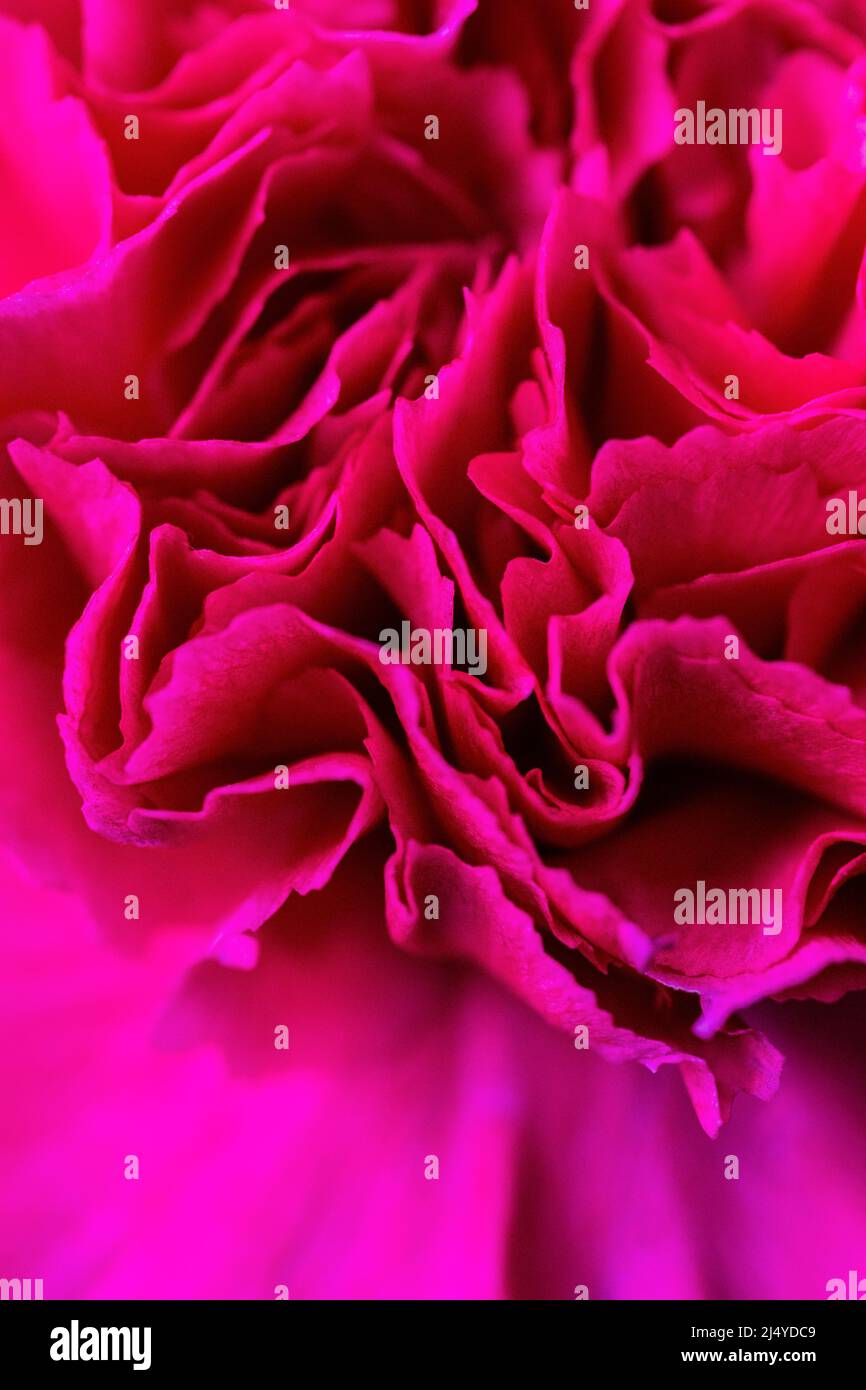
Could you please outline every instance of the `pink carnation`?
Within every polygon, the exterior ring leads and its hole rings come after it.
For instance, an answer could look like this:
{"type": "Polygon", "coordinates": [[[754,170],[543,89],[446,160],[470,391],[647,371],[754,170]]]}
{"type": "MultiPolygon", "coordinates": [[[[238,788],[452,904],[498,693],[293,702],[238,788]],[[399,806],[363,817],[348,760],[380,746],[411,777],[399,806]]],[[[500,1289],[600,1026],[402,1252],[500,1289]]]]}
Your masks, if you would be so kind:
{"type": "Polygon", "coordinates": [[[0,1277],[42,1277],[48,1297],[317,1298],[815,1298],[864,1257],[863,1110],[851,1097],[848,1061],[861,1050],[866,846],[866,328],[861,281],[866,228],[866,20],[856,5],[594,0],[588,12],[556,0],[325,0],[0,2],[6,212],[0,273],[0,647],[0,838],[4,869],[3,960],[15,1046],[3,1052],[5,1105],[15,1124],[0,1170],[0,1277]],[[777,113],[778,150],[729,117],[733,110],[777,113]],[[677,140],[683,110],[726,130],[725,141],[677,140]],[[742,1181],[725,1182],[727,1154],[744,1158],[742,1181]]]}

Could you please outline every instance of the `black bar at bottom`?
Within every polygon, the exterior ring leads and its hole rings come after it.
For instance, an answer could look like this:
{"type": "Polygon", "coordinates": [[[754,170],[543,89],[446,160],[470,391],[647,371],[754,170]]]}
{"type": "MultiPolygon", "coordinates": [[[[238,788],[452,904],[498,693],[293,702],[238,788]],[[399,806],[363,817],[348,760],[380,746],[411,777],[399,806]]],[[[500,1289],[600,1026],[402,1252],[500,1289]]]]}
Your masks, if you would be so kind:
{"type": "MultiPolygon", "coordinates": [[[[70,1301],[34,1302],[0,1302],[0,1344],[4,1369],[12,1363],[21,1370],[14,1383],[27,1385],[29,1371],[61,1380],[83,1374],[92,1378],[107,1368],[113,1376],[128,1374],[157,1381],[189,1370],[199,1375],[212,1370],[221,1377],[270,1365],[294,1366],[296,1375],[311,1355],[321,1370],[330,1369],[344,1356],[355,1370],[383,1361],[395,1324],[389,1321],[377,1334],[375,1313],[368,1308],[362,1339],[352,1336],[352,1315],[344,1303],[332,1312],[302,1301],[246,1302],[70,1301]],[[337,1317],[332,1329],[323,1320],[337,1317]]],[[[544,1336],[564,1331],[580,1379],[602,1358],[606,1372],[665,1371],[673,1367],[693,1368],[762,1365],[773,1370],[794,1365],[810,1367],[824,1379],[835,1373],[858,1374],[865,1326],[864,1311],[830,1302],[584,1302],[567,1305],[545,1326],[544,1336]]],[[[455,1348],[443,1334],[443,1310],[421,1305],[411,1312],[402,1304],[400,1332],[417,1338],[426,1379],[439,1355],[454,1374],[455,1348]]],[[[497,1323],[476,1328],[475,1359],[496,1361],[498,1351],[513,1354],[516,1328],[512,1317],[497,1338],[497,1323]]],[[[404,1364],[402,1375],[414,1379],[413,1368],[404,1364]]],[[[534,1317],[525,1332],[538,1329],[534,1317]]]]}

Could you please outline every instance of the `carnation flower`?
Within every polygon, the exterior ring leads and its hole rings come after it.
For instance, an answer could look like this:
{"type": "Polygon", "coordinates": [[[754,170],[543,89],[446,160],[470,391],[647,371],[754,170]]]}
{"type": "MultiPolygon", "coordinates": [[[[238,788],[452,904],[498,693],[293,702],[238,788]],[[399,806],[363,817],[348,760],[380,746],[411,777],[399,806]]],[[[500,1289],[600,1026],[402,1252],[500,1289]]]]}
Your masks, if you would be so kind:
{"type": "Polygon", "coordinates": [[[866,362],[860,275],[866,228],[862,142],[866,31],[847,5],[564,3],[478,0],[257,3],[25,6],[1,2],[9,186],[0,305],[2,498],[0,825],[9,896],[4,950],[21,1044],[10,1081],[19,1127],[1,1190],[12,1214],[0,1272],[39,1268],[49,1297],[822,1297],[826,1281],[855,1263],[865,1230],[837,1149],[863,1143],[861,1116],[830,1120],[847,1093],[831,1053],[857,1044],[856,994],[866,981],[861,882],[866,858],[866,687],[862,507],[866,362]],[[789,1213],[814,1172],[829,1173],[792,1227],[789,1213]],[[62,1064],[45,1017],[64,1019],[62,1064]],[[797,1149],[781,1180],[774,1163],[783,1142],[797,1149]],[[768,1233],[756,1261],[755,1209],[768,1233]],[[69,1182],[44,1193],[58,1165],[69,1182]]]}

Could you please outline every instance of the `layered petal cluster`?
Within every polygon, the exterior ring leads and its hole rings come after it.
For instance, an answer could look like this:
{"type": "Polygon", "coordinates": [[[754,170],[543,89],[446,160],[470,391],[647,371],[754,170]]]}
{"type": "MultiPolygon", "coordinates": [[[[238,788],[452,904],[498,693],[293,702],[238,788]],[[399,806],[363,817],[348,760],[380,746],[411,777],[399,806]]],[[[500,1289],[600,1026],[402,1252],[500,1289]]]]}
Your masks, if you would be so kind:
{"type": "MultiPolygon", "coordinates": [[[[29,1101],[5,1197],[29,1215],[14,1258],[27,1262],[28,1228],[67,1292],[153,1294],[165,1251],[137,1265],[111,1244],[114,1222],[137,1240],[175,1165],[193,1164],[166,1119],[203,1087],[227,1168],[194,1206],[207,1274],[177,1262],[175,1285],[160,1296],[270,1296],[284,1282],[306,1296],[569,1296],[570,1285],[599,1284],[612,1295],[727,1296],[740,1287],[670,1236],[663,1273],[646,1270],[637,1248],[627,1277],[590,1243],[578,1208],[559,1237],[549,1208],[535,1210],[526,1260],[514,1258],[528,1193],[557,1138],[555,1112],[596,1107],[598,1131],[632,1097],[662,1147],[666,1125],[689,1132],[667,1080],[623,1080],[607,1061],[679,1072],[702,1127],[715,1136],[736,1096],[771,1099],[791,1030],[768,1001],[835,1002],[866,985],[866,16],[856,4],[594,0],[0,0],[1,160],[8,193],[0,236],[0,839],[9,855],[8,980],[25,982],[20,1028],[33,1041],[40,991],[101,1015],[99,1043],[74,1032],[79,1074],[110,1096],[97,1148],[133,1147],[122,1080],[102,1053],[146,1033],[131,1064],[159,1195],[52,1244],[60,1209],[36,1219],[26,1192],[43,1102],[29,1101]],[[364,1184],[345,1186],[309,1241],[301,1211],[320,1209],[343,1160],[338,1133],[365,1132],[363,1162],[376,1166],[388,1132],[418,1086],[428,1098],[395,1138],[368,1210],[369,1227],[334,1261],[335,1233],[364,1184]],[[232,1236],[214,1223],[232,1168],[255,1190],[242,1219],[255,1224],[289,1171],[299,1202],[280,1219],[284,1250],[232,1267],[232,1236]],[[758,143],[679,144],[675,113],[698,104],[783,113],[774,157],[758,143]],[[702,886],[779,895],[771,921],[682,920],[677,895],[702,886]],[[432,1216],[406,1172],[433,1139],[464,1165],[445,1218],[432,1216]],[[380,1238],[387,1205],[402,1200],[417,1222],[419,1250],[380,1238]],[[217,1117],[221,1085],[232,1121],[256,1151],[266,1128],[272,1144],[263,1170],[244,1160],[217,1117]],[[288,1082],[274,1057],[274,1028],[297,1029],[302,1056],[288,1082]],[[472,1165],[489,1142],[489,1199],[476,1206],[472,1165]],[[351,1054],[353,1009],[364,1029],[363,1065],[351,1054]],[[17,514],[40,517],[38,538],[10,525],[17,514]],[[542,1249],[562,1240],[562,1259],[539,1271],[542,1249]]],[[[801,1252],[800,1297],[826,1278],[820,1258],[801,1252]]],[[[566,1149],[582,1166],[591,1140],[565,1123],[566,1149]]],[[[783,1292],[785,1261],[766,1270],[759,1296],[783,1292]]],[[[22,1093],[43,1085],[38,1064],[10,1077],[22,1093]]],[[[815,1216],[842,1229],[847,1202],[815,1216]]]]}

